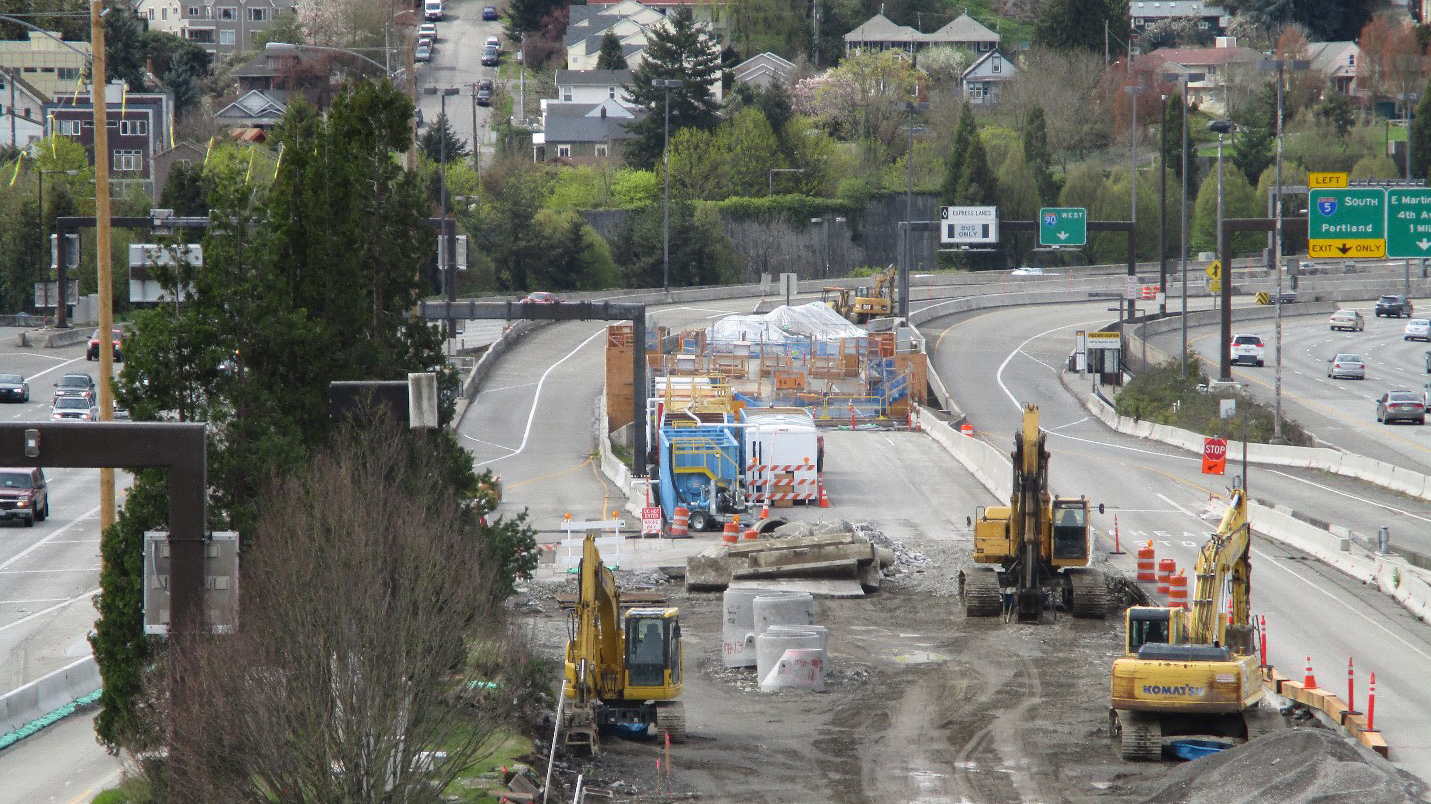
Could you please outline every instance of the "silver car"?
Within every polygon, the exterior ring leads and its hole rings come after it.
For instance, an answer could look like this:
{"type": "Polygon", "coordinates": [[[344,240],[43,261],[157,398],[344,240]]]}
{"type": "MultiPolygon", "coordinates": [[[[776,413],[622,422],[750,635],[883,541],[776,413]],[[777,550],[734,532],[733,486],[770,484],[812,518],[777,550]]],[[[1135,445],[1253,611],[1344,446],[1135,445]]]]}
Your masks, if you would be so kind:
{"type": "Polygon", "coordinates": [[[1334,379],[1340,378],[1353,379],[1365,379],[1365,367],[1362,358],[1355,354],[1339,354],[1329,360],[1327,376],[1334,379]]]}

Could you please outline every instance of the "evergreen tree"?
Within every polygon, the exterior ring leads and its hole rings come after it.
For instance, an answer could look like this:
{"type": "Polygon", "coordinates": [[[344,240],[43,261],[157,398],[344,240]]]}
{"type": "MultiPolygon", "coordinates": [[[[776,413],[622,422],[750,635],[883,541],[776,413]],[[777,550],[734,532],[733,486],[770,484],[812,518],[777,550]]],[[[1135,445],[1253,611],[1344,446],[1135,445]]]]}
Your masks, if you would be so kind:
{"type": "MultiPolygon", "coordinates": [[[[1167,117],[1161,131],[1161,145],[1166,165],[1180,181],[1183,167],[1183,112],[1182,95],[1176,94],[1169,98],[1167,106],[1167,117]]],[[[1198,165],[1195,151],[1196,145],[1189,131],[1188,150],[1188,166],[1189,174],[1188,185],[1192,193],[1198,186],[1198,165]]]]}
{"type": "Polygon", "coordinates": [[[955,203],[961,205],[986,206],[998,205],[998,182],[988,162],[985,148],[981,135],[975,134],[964,157],[958,190],[955,196],[955,203]]]}
{"type": "Polygon", "coordinates": [[[198,165],[188,162],[179,162],[171,170],[161,192],[160,207],[174,210],[177,215],[189,217],[207,217],[209,210],[208,197],[213,188],[213,181],[204,177],[202,165],[198,165]]]}
{"type": "Polygon", "coordinates": [[[435,163],[458,161],[470,155],[467,141],[459,139],[452,130],[447,118],[440,113],[435,123],[427,128],[420,140],[419,146],[427,157],[435,163]]]}
{"type": "MultiPolygon", "coordinates": [[[[1411,177],[1426,179],[1431,176],[1431,83],[1428,84],[1419,101],[1408,133],[1411,156],[1411,177]]],[[[1339,92],[1331,94],[1341,96],[1339,92]]]]}
{"type": "Polygon", "coordinates": [[[1123,45],[1118,36],[1108,36],[1108,32],[1124,32],[1127,25],[1127,5],[1113,0],[1046,0],[1038,14],[1033,31],[1033,44],[1058,50],[1084,50],[1103,54],[1106,45],[1112,55],[1121,55],[1123,45]]]}
{"type": "MultiPolygon", "coordinates": [[[[721,284],[732,280],[735,275],[735,258],[718,219],[699,219],[691,203],[672,201],[670,209],[670,287],[677,287],[721,284]]],[[[616,239],[613,255],[623,273],[625,285],[629,287],[662,287],[664,278],[662,243],[662,205],[652,204],[627,216],[616,239]]]]}
{"type": "Polygon", "coordinates": [[[564,0],[509,0],[504,18],[504,30],[508,39],[514,43],[520,41],[523,33],[533,33],[540,30],[543,22],[552,12],[565,5],[564,0]]]}
{"type": "Polygon", "coordinates": [[[628,93],[634,104],[645,108],[649,114],[630,128],[635,136],[626,143],[625,154],[628,164],[641,169],[652,169],[659,160],[665,143],[665,115],[668,92],[671,134],[684,127],[697,127],[710,130],[718,123],[717,107],[712,88],[720,76],[720,45],[704,28],[696,23],[689,8],[681,7],[670,14],[663,25],[656,26],[649,37],[641,65],[634,71],[628,93]],[[681,87],[667,89],[653,85],[656,80],[680,80],[681,87]]]}
{"type": "MultiPolygon", "coordinates": [[[[1316,117],[1322,123],[1332,128],[1338,139],[1345,138],[1355,124],[1355,117],[1350,100],[1344,93],[1331,90],[1316,108],[1316,117]]],[[[1418,105],[1416,119],[1413,123],[1413,132],[1415,129],[1415,122],[1421,121],[1421,109],[1418,105]]],[[[1425,103],[1426,94],[1423,95],[1422,103],[1425,103]]]]}
{"type": "MultiPolygon", "coordinates": [[[[997,178],[998,204],[1001,218],[1008,220],[1035,220],[1040,206],[1044,203],[1040,195],[1037,179],[1026,160],[1022,148],[1009,148],[997,178]]],[[[1016,264],[1024,262],[1030,242],[1028,236],[1019,235],[1004,238],[1011,258],[1016,264]]]]}
{"type": "Polygon", "coordinates": [[[622,47],[619,39],[613,30],[609,29],[603,35],[596,65],[597,70],[628,70],[628,64],[622,52],[622,47]]]}
{"type": "Polygon", "coordinates": [[[948,203],[954,203],[959,190],[966,155],[972,141],[977,138],[977,129],[970,104],[963,103],[961,109],[953,139],[948,156],[945,161],[945,176],[940,193],[942,199],[948,203]]]}
{"type": "Polygon", "coordinates": [[[1248,124],[1239,126],[1233,136],[1231,161],[1243,174],[1249,183],[1256,181],[1266,167],[1274,162],[1274,138],[1271,130],[1265,126],[1248,124]]]}
{"type": "Polygon", "coordinates": [[[1023,133],[1023,153],[1025,162],[1034,179],[1037,189],[1038,197],[1043,205],[1052,205],[1057,198],[1058,192],[1056,181],[1052,173],[1052,158],[1048,143],[1046,123],[1043,108],[1035,104],[1026,115],[1023,133]]]}
{"type": "Polygon", "coordinates": [[[105,65],[109,80],[123,80],[131,92],[145,91],[146,52],[144,40],[144,26],[126,4],[122,7],[112,7],[104,17],[105,65]]]}

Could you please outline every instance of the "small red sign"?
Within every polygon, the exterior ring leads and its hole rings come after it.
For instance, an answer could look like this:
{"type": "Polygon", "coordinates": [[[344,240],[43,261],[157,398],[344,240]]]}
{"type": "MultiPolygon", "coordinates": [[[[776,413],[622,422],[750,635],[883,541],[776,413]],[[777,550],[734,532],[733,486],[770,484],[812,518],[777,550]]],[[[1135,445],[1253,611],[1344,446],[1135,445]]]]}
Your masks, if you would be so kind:
{"type": "Polygon", "coordinates": [[[1224,474],[1226,462],[1227,446],[1227,439],[1215,438],[1205,438],[1204,443],[1202,473],[1220,475],[1224,474]]]}
{"type": "Polygon", "coordinates": [[[662,509],[658,507],[643,507],[641,510],[642,526],[642,534],[655,534],[661,532],[662,513],[662,509]]]}

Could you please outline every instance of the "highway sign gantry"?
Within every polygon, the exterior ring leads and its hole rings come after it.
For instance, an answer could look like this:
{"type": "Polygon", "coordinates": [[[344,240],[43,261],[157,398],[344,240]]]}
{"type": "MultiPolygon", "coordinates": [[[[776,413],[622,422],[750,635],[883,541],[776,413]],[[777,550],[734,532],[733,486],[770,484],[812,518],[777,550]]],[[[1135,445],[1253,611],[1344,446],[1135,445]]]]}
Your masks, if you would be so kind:
{"type": "Polygon", "coordinates": [[[1039,246],[1085,246],[1087,242],[1087,208],[1041,208],[1039,212],[1039,246]]]}
{"type": "Polygon", "coordinates": [[[1349,189],[1311,190],[1309,199],[1308,252],[1310,258],[1380,258],[1386,255],[1386,190],[1382,188],[1356,188],[1349,189]]]}
{"type": "Polygon", "coordinates": [[[1387,188],[1387,201],[1386,256],[1396,258],[1420,258],[1431,257],[1431,188],[1387,188]]]}

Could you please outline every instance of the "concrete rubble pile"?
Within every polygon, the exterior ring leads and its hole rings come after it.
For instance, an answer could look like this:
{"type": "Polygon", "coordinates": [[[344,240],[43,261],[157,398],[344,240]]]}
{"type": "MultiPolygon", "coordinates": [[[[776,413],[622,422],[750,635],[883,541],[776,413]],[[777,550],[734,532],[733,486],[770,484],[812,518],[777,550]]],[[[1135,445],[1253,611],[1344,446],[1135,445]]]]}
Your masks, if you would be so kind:
{"type": "Polygon", "coordinates": [[[882,569],[894,566],[896,553],[889,548],[876,546],[847,521],[814,523],[790,523],[778,526],[761,538],[730,545],[713,546],[687,559],[686,586],[690,591],[722,591],[736,581],[762,582],[778,579],[811,579],[856,580],[866,593],[879,590],[882,569]]]}
{"type": "Polygon", "coordinates": [[[1323,728],[1295,728],[1276,731],[1253,741],[1186,764],[1169,773],[1144,799],[1150,804],[1317,804],[1324,802],[1355,802],[1359,804],[1409,804],[1426,802],[1426,785],[1407,775],[1381,757],[1323,728]]]}

